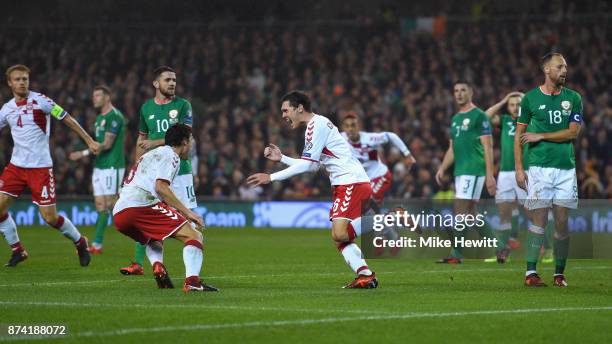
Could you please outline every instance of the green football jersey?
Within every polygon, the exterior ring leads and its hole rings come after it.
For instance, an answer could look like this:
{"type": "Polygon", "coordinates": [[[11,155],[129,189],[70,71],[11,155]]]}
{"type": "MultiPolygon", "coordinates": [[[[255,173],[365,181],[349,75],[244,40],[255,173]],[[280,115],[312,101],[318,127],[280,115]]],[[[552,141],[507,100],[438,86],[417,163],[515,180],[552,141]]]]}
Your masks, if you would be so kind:
{"type": "MultiPolygon", "coordinates": [[[[569,128],[570,122],[582,122],[583,105],[580,94],[564,86],[558,94],[546,94],[538,87],[526,93],[521,102],[518,123],[522,125],[528,125],[526,132],[541,133],[549,133],[569,128]]],[[[536,143],[530,143],[528,147],[529,151],[528,156],[529,166],[548,167],[563,169],[575,169],[575,155],[572,141],[562,142],[541,141],[536,143]]]]}
{"type": "MultiPolygon", "coordinates": [[[[141,106],[140,113],[139,132],[147,135],[148,140],[154,140],[163,139],[167,130],[173,125],[179,123],[192,126],[193,121],[191,104],[186,99],[175,96],[173,100],[165,104],[157,104],[154,99],[149,99],[141,106]]],[[[190,159],[184,160],[181,159],[178,175],[192,174],[192,168],[190,159]]]]}
{"type": "Polygon", "coordinates": [[[481,136],[491,135],[491,127],[489,119],[481,109],[476,107],[466,112],[459,112],[453,116],[450,131],[453,142],[454,164],[454,176],[465,175],[486,176],[486,168],[484,156],[484,149],[480,139],[481,136]]]}
{"type": "MultiPolygon", "coordinates": [[[[515,171],[514,148],[514,144],[517,121],[518,120],[514,118],[509,114],[503,114],[500,116],[501,128],[501,156],[500,171],[515,171]]],[[[527,147],[523,147],[523,165],[524,169],[528,168],[527,152],[528,152],[527,147]]]]}
{"type": "Polygon", "coordinates": [[[114,142],[110,149],[102,152],[95,157],[95,167],[100,169],[117,168],[115,169],[125,168],[125,155],[124,150],[125,128],[125,119],[122,113],[118,110],[114,108],[106,114],[99,114],[96,119],[95,124],[95,140],[100,143],[103,143],[107,132],[116,135],[114,142]]]}

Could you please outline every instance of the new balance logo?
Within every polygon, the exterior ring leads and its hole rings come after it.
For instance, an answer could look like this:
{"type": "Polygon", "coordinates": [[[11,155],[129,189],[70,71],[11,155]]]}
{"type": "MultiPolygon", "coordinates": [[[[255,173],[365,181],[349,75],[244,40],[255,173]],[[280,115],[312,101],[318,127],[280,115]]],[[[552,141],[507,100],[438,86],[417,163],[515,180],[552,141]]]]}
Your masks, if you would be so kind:
{"type": "Polygon", "coordinates": [[[539,108],[539,110],[541,110],[545,109],[546,105],[540,105],[539,108]]]}

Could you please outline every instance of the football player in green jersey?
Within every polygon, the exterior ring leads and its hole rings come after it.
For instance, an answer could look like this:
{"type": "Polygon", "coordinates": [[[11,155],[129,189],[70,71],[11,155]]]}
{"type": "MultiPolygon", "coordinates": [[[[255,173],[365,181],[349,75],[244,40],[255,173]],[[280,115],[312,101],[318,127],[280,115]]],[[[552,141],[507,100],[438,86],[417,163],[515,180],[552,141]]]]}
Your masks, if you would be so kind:
{"type": "Polygon", "coordinates": [[[568,70],[566,61],[560,53],[549,53],[542,58],[541,67],[545,77],[544,84],[526,93],[521,102],[514,151],[517,184],[527,191],[526,207],[529,211],[533,223],[529,226],[526,251],[527,255],[527,268],[525,282],[525,286],[546,286],[535,270],[548,219],[548,210],[552,206],[554,216],[555,230],[553,243],[555,262],[555,272],[553,278],[553,285],[566,288],[567,284],[564,273],[569,247],[568,213],[570,208],[576,208],[578,202],[574,147],[573,142],[577,137],[583,121],[583,106],[580,94],[564,86],[568,70]],[[523,163],[523,148],[528,145],[528,154],[529,170],[525,171],[523,163]]]}
{"type": "MultiPolygon", "coordinates": [[[[473,91],[472,87],[465,81],[457,81],[454,86],[454,97],[459,111],[453,116],[450,131],[451,136],[448,149],[436,174],[436,181],[441,185],[446,170],[454,163],[455,188],[455,198],[454,207],[455,215],[468,214],[477,215],[476,204],[480,198],[485,183],[489,194],[495,195],[496,187],[494,172],[492,138],[490,121],[485,113],[474,105],[472,101],[473,91]]],[[[461,263],[463,258],[461,245],[454,245],[449,257],[441,259],[437,262],[454,264],[461,263]]],[[[484,223],[478,228],[482,237],[493,238],[493,234],[488,224],[484,223]]],[[[464,230],[456,230],[454,236],[460,238],[465,235],[464,230]]]]}
{"type": "MultiPolygon", "coordinates": [[[[94,254],[101,254],[104,234],[110,214],[116,202],[125,170],[124,140],[125,136],[125,120],[123,114],[112,105],[111,98],[111,91],[107,86],[99,85],[94,88],[92,98],[94,108],[100,112],[95,123],[95,140],[101,144],[101,152],[96,157],[92,180],[95,205],[98,216],[96,222],[96,237],[88,251],[94,254]]],[[[70,153],[69,158],[74,161],[89,155],[89,149],[70,153]]]]}
{"type": "MultiPolygon", "coordinates": [[[[155,97],[146,101],[141,107],[139,118],[139,133],[135,155],[135,161],[138,161],[143,154],[148,151],[164,144],[166,132],[170,126],[180,123],[191,127],[193,122],[192,109],[190,102],[176,95],[176,88],[177,82],[176,73],[171,67],[161,66],[154,71],[153,85],[155,89],[155,97]]],[[[179,171],[171,186],[176,195],[187,208],[192,209],[197,207],[195,194],[193,169],[189,159],[185,160],[181,159],[179,171]]],[[[127,275],[143,275],[143,264],[145,253],[145,246],[136,242],[134,262],[130,266],[119,269],[121,273],[127,275]]]]}
{"type": "Polygon", "coordinates": [[[499,241],[497,256],[492,259],[485,260],[485,262],[495,262],[504,263],[507,259],[510,248],[515,249],[521,246],[517,239],[518,229],[518,204],[523,205],[526,198],[526,192],[516,184],[514,168],[514,137],[516,130],[516,122],[518,118],[518,111],[521,99],[524,94],[520,92],[511,92],[500,101],[485,111],[493,126],[501,125],[501,156],[500,169],[497,180],[497,188],[495,198],[500,217],[500,223],[497,229],[497,237],[499,241]],[[497,114],[506,106],[507,113],[497,114]]]}

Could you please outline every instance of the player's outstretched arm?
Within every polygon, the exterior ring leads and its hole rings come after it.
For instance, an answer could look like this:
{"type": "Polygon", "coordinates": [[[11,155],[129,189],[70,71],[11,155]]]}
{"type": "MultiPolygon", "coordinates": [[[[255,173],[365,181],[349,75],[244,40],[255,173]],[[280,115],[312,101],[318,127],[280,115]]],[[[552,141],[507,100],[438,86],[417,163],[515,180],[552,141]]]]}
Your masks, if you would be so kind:
{"type": "Polygon", "coordinates": [[[411,153],[407,146],[400,137],[396,133],[390,132],[384,132],[388,140],[394,146],[399,149],[405,158],[404,163],[409,170],[415,162],[416,164],[416,160],[411,153]]]}
{"type": "Polygon", "coordinates": [[[287,179],[305,172],[316,172],[319,168],[319,164],[308,160],[300,159],[294,159],[300,161],[282,170],[272,174],[258,173],[252,175],[247,178],[247,184],[253,187],[261,185],[267,184],[274,181],[279,181],[287,179]]]}
{"type": "Polygon", "coordinates": [[[436,182],[440,185],[441,185],[444,178],[444,174],[447,169],[453,164],[454,160],[454,153],[452,148],[453,144],[453,140],[449,140],[449,147],[446,152],[442,162],[435,176],[436,182]]]}
{"type": "Polygon", "coordinates": [[[172,190],[168,181],[160,179],[156,179],[155,189],[156,193],[161,197],[164,202],[174,208],[182,214],[189,220],[193,222],[200,227],[203,227],[204,225],[203,219],[185,206],[177,197],[172,190]]]}
{"type": "Polygon", "coordinates": [[[84,141],[88,146],[90,151],[94,154],[98,154],[100,151],[100,144],[93,139],[81,126],[70,114],[66,114],[62,121],[84,141]]]}

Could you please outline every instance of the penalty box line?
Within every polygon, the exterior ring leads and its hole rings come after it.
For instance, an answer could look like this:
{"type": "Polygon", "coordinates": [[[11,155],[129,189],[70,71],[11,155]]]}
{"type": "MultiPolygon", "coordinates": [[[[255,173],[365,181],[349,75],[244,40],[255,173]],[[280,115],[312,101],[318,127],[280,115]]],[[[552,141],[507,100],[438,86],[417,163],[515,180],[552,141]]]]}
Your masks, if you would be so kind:
{"type": "Polygon", "coordinates": [[[234,328],[278,327],[287,326],[300,326],[341,322],[360,321],[403,320],[417,318],[436,318],[470,316],[487,315],[521,314],[528,313],[570,312],[595,311],[612,311],[612,306],[602,306],[598,307],[571,307],[549,308],[516,309],[504,310],[490,310],[455,312],[411,313],[388,315],[377,315],[353,317],[335,317],[315,319],[280,320],[264,321],[244,322],[220,324],[198,324],[178,326],[172,326],[148,328],[128,328],[111,331],[102,331],[98,332],[90,331],[77,333],[59,337],[47,336],[29,337],[25,336],[17,337],[0,337],[0,341],[9,341],[43,339],[56,339],[83,337],[102,337],[169,332],[198,331],[234,328]]]}

